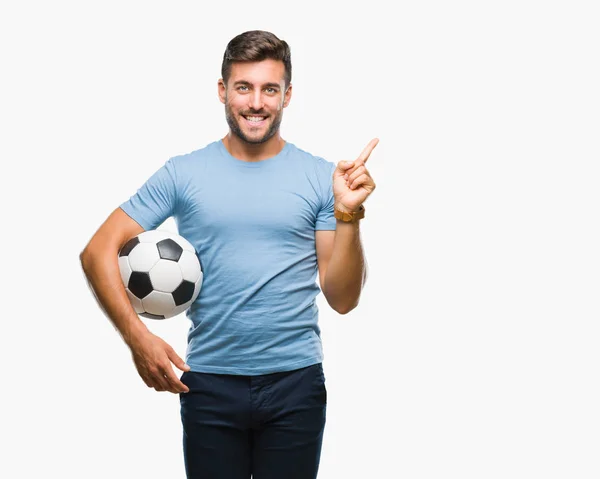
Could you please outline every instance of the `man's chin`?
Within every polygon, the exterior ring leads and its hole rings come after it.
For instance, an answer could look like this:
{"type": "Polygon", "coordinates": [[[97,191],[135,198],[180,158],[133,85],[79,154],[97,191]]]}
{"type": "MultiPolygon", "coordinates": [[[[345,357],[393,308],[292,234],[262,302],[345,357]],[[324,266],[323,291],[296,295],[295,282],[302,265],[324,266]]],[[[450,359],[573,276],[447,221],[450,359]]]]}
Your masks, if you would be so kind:
{"type": "Polygon", "coordinates": [[[252,132],[242,131],[243,134],[242,139],[248,143],[253,144],[261,144],[266,142],[269,138],[267,134],[263,133],[257,134],[256,132],[252,132]]]}
{"type": "Polygon", "coordinates": [[[264,137],[258,138],[246,137],[245,140],[248,143],[253,145],[257,145],[265,143],[268,139],[269,138],[264,137]]]}

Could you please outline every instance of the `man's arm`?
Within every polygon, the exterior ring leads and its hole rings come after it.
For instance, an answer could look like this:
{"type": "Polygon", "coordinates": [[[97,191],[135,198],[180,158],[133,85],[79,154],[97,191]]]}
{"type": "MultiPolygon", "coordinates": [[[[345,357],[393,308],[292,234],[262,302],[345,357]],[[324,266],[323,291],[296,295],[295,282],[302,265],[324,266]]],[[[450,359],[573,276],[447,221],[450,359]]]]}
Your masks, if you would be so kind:
{"type": "Polygon", "coordinates": [[[123,211],[119,207],[108,217],[95,234],[80,255],[81,264],[89,285],[97,300],[99,305],[120,333],[124,340],[129,345],[138,336],[148,330],[131,305],[121,279],[118,264],[118,253],[122,246],[131,238],[142,232],[143,228],[123,211]]]}
{"type": "MultiPolygon", "coordinates": [[[[362,289],[366,279],[366,263],[360,237],[360,220],[353,222],[345,222],[337,219],[335,231],[315,231],[316,250],[321,288],[330,306],[340,314],[346,314],[357,306],[362,289]]],[[[332,178],[333,184],[334,208],[346,213],[358,212],[361,206],[374,190],[376,185],[365,165],[372,151],[379,141],[376,137],[365,148],[354,162],[341,161],[337,165],[332,178]]]]}
{"type": "Polygon", "coordinates": [[[358,305],[360,295],[366,279],[366,263],[360,238],[359,223],[345,223],[337,221],[336,231],[316,231],[315,235],[320,284],[324,295],[329,305],[340,314],[346,314],[358,305]]]}
{"type": "Polygon", "coordinates": [[[177,378],[171,366],[171,362],[184,371],[189,368],[170,346],[160,338],[152,334],[141,320],[131,305],[121,278],[118,263],[118,253],[122,246],[131,238],[142,232],[143,228],[125,213],[121,208],[117,208],[100,227],[80,254],[80,261],[89,285],[99,305],[119,332],[130,349],[138,372],[148,387],[153,387],[158,391],[187,392],[188,388],[177,378]]]}

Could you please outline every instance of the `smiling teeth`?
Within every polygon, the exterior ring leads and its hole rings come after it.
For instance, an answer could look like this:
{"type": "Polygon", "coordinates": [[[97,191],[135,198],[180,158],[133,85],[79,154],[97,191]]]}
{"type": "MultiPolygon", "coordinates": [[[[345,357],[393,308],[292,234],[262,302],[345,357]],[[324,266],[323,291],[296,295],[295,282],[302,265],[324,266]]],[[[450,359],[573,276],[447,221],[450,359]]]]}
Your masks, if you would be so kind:
{"type": "Polygon", "coordinates": [[[258,122],[264,120],[264,118],[262,117],[246,117],[249,121],[258,122]]]}

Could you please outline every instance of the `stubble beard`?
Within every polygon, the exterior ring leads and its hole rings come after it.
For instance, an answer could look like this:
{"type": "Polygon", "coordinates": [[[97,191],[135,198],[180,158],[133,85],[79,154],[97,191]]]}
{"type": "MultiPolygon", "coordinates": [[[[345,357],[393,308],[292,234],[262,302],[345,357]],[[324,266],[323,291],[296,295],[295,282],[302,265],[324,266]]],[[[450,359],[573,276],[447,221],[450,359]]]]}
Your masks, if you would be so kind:
{"type": "Polygon", "coordinates": [[[265,135],[259,138],[250,138],[244,133],[240,125],[226,99],[225,108],[226,120],[231,131],[235,135],[243,141],[250,144],[260,144],[264,143],[274,136],[279,129],[282,119],[282,111],[280,111],[274,116],[271,124],[265,134],[265,135]]]}

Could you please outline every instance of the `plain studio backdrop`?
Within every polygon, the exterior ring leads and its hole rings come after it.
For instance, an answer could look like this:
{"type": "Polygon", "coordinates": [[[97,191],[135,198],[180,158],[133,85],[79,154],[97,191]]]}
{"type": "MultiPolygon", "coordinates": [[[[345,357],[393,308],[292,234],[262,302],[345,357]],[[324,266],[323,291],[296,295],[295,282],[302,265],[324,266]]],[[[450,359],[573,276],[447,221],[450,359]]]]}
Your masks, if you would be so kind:
{"type": "MultiPolygon", "coordinates": [[[[319,294],[328,408],[319,478],[489,479],[494,478],[600,478],[599,215],[599,18],[592,1],[416,2],[298,2],[294,3],[228,2],[23,2],[0,9],[1,86],[3,331],[2,336],[1,478],[184,478],[178,396],[147,389],[136,372],[128,349],[94,301],[80,268],[79,254],[103,220],[171,156],[190,152],[224,136],[228,129],[216,91],[223,52],[229,39],[246,30],[268,29],[291,44],[294,91],[281,126],[284,139],[333,162],[356,157],[372,137],[381,138],[368,163],[378,188],[367,201],[362,233],[370,274],[358,309],[343,317],[332,311],[319,294]]],[[[189,320],[182,314],[167,321],[144,321],[184,356],[189,320]]],[[[171,219],[160,228],[175,229],[171,219]]]]}

